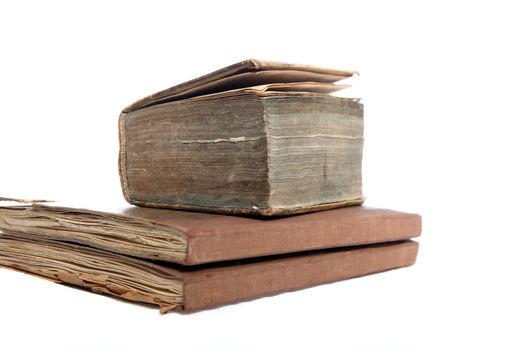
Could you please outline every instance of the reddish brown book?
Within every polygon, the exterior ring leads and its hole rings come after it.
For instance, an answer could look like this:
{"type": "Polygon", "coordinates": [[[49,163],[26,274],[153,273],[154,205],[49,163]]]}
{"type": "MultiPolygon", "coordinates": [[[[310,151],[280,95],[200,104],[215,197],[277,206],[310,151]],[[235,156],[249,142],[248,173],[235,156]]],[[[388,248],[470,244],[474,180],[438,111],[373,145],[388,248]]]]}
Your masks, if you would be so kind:
{"type": "Polygon", "coordinates": [[[207,265],[197,268],[154,263],[82,246],[52,241],[28,239],[22,236],[0,234],[0,265],[47,278],[56,282],[79,286],[92,291],[142,303],[157,304],[163,313],[173,309],[181,311],[193,311],[237,302],[369,274],[410,265],[415,262],[418,248],[418,243],[409,241],[350,248],[340,248],[319,252],[301,253],[277,257],[252,259],[244,262],[235,262],[207,265]]]}
{"type": "Polygon", "coordinates": [[[0,231],[29,234],[33,237],[78,243],[109,251],[137,257],[174,262],[189,265],[330,248],[403,240],[418,236],[421,231],[421,219],[420,215],[365,207],[349,207],[279,218],[263,218],[230,216],[162,209],[133,207],[109,212],[37,204],[31,205],[0,206],[0,231]]]}

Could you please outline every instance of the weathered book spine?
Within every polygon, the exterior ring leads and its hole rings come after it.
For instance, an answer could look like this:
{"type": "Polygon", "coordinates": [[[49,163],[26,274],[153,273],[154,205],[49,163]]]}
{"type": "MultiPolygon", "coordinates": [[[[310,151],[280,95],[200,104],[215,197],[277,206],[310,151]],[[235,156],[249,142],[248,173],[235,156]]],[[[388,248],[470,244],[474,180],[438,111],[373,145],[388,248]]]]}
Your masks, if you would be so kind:
{"type": "Polygon", "coordinates": [[[363,107],[358,101],[319,94],[302,94],[272,93],[264,94],[248,93],[241,96],[230,96],[222,99],[197,102],[189,100],[161,104],[121,114],[119,122],[120,140],[119,167],[123,192],[126,200],[133,205],[233,214],[284,215],[362,204],[361,166],[363,142],[363,107]]]}
{"type": "Polygon", "coordinates": [[[288,258],[262,263],[249,264],[232,269],[224,268],[207,269],[187,276],[183,284],[184,305],[181,309],[189,312],[276,294],[318,285],[352,278],[411,265],[415,263],[418,250],[418,243],[413,241],[407,241],[380,246],[305,256],[288,258]]]}
{"type": "Polygon", "coordinates": [[[261,204],[267,201],[268,191],[266,151],[266,140],[263,121],[263,105],[252,95],[226,101],[211,112],[203,104],[195,104],[187,100],[153,106],[135,111],[121,114],[119,122],[120,139],[119,170],[124,196],[129,203],[141,206],[237,214],[257,214],[264,208],[261,204]]]}
{"type": "MultiPolygon", "coordinates": [[[[199,229],[195,227],[186,232],[188,237],[187,255],[183,263],[187,265],[194,265],[213,262],[248,258],[256,256],[265,256],[338,247],[362,245],[405,240],[421,235],[422,224],[421,215],[405,213],[388,210],[360,207],[352,208],[341,208],[323,212],[311,213],[303,215],[241,224],[235,224],[236,218],[229,216],[223,217],[221,221],[214,221],[213,226],[208,225],[199,229]]],[[[184,227],[184,222],[179,224],[184,227]]]]}

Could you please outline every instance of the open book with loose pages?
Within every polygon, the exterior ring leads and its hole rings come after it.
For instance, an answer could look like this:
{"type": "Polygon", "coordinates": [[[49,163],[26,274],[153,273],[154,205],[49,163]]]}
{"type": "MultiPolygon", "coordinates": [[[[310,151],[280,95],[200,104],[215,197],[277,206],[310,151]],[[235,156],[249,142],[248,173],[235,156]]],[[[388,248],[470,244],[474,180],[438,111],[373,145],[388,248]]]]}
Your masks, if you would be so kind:
{"type": "Polygon", "coordinates": [[[125,108],[120,115],[120,149],[119,164],[122,189],[127,201],[135,205],[234,214],[285,215],[363,203],[361,172],[363,140],[363,106],[357,98],[335,97],[331,93],[349,86],[335,83],[352,76],[357,72],[254,60],[247,60],[146,97],[125,108]]]}
{"type": "Polygon", "coordinates": [[[295,252],[405,240],[419,236],[421,229],[421,219],[419,215],[384,209],[355,206],[284,217],[270,218],[232,216],[154,208],[131,207],[110,211],[101,211],[60,206],[51,204],[4,202],[0,202],[0,229],[4,232],[28,234],[36,238],[76,243],[135,257],[192,265],[214,262],[282,254],[295,252]]]}

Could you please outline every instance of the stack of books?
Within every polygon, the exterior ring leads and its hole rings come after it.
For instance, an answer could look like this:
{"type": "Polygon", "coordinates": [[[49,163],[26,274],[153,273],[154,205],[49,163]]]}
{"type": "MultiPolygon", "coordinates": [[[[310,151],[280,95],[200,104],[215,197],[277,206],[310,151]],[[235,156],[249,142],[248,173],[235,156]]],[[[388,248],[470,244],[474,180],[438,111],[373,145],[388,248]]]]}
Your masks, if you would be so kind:
{"type": "Polygon", "coordinates": [[[422,232],[420,215],[363,206],[361,167],[363,143],[363,107],[358,99],[336,97],[330,94],[347,86],[336,82],[352,76],[355,72],[279,63],[247,60],[141,99],[123,110],[119,123],[120,144],[119,169],[124,196],[133,206],[114,211],[73,208],[50,203],[0,198],[6,204],[0,205],[0,265],[92,291],[138,302],[158,305],[161,311],[194,311],[411,265],[416,261],[418,243],[411,240],[422,232]]]}

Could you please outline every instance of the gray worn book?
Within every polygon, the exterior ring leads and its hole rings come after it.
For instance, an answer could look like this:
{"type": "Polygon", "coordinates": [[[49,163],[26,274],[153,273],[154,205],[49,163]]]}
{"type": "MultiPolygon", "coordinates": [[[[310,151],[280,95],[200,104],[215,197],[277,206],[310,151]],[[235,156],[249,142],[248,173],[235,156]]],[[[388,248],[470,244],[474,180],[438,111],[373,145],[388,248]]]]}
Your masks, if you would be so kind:
{"type": "Polygon", "coordinates": [[[363,106],[358,99],[337,97],[329,94],[345,87],[334,83],[351,76],[356,72],[252,60],[247,60],[147,97],[134,103],[123,110],[120,117],[120,172],[122,188],[127,201],[135,205],[233,214],[284,215],[363,203],[361,166],[363,142],[363,106]]]}

